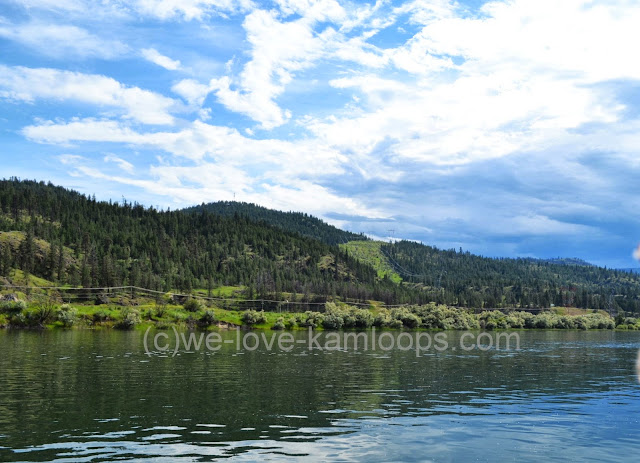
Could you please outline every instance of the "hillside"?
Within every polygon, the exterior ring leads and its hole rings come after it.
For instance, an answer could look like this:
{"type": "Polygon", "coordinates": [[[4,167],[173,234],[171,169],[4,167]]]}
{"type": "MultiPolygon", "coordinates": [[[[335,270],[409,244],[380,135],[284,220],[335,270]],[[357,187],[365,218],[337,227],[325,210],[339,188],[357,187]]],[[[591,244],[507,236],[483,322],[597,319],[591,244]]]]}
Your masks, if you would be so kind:
{"type": "Polygon", "coordinates": [[[270,209],[254,204],[242,202],[220,201],[183,209],[187,212],[200,212],[204,210],[210,213],[227,217],[238,216],[248,218],[253,221],[268,224],[290,232],[294,232],[304,236],[319,240],[329,245],[342,244],[350,241],[363,240],[368,240],[364,235],[357,234],[339,229],[317,218],[301,212],[284,212],[270,209]]]}
{"type": "Polygon", "coordinates": [[[473,308],[541,308],[553,306],[640,312],[640,275],[618,270],[607,270],[576,259],[493,259],[453,250],[443,250],[413,242],[381,243],[342,231],[306,214],[280,212],[242,203],[213,203],[180,211],[160,211],[133,203],[102,202],[48,183],[12,180],[0,181],[0,278],[18,274],[35,276],[57,284],[88,287],[139,286],[157,290],[188,292],[196,289],[205,294],[227,294],[246,299],[261,298],[283,301],[321,302],[326,300],[361,301],[378,301],[397,304],[434,302],[473,308]],[[341,245],[329,244],[348,237],[353,240],[341,245]],[[228,209],[223,213],[215,212],[223,206],[228,209]]]}
{"type": "Polygon", "coordinates": [[[539,259],[545,262],[560,265],[569,265],[588,266],[592,266],[594,265],[582,259],[576,258],[566,258],[556,257],[558,258],[543,259],[539,259]]]}
{"type": "Polygon", "coordinates": [[[6,180],[0,183],[0,276],[7,276],[13,268],[62,284],[108,287],[126,284],[165,291],[171,290],[188,291],[198,288],[211,290],[223,286],[243,286],[245,298],[260,297],[278,299],[322,300],[335,297],[345,300],[366,300],[371,299],[400,302],[414,298],[409,289],[403,290],[389,281],[379,279],[374,269],[352,257],[335,246],[238,215],[231,217],[216,215],[205,210],[189,213],[179,211],[163,212],[134,203],[100,202],[75,192],[48,184],[29,181],[6,180]]]}
{"type": "Polygon", "coordinates": [[[380,251],[406,283],[422,288],[434,301],[455,305],[475,307],[482,305],[486,307],[533,307],[570,306],[593,309],[622,310],[636,312],[640,310],[640,275],[617,270],[609,270],[569,258],[560,265],[560,258],[550,261],[535,259],[504,259],[487,258],[456,250],[442,250],[415,242],[401,241],[391,244],[381,244],[380,251]]]}

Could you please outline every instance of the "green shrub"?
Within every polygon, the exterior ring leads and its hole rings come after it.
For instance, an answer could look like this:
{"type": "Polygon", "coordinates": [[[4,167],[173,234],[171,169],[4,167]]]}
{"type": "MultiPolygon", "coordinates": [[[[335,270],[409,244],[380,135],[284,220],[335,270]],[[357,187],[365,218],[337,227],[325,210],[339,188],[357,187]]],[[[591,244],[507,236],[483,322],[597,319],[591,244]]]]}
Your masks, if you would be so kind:
{"type": "Polygon", "coordinates": [[[373,326],[380,327],[385,327],[390,325],[392,320],[388,310],[382,308],[374,318],[373,322],[373,326]]]}
{"type": "MultiPolygon", "coordinates": [[[[409,310],[405,308],[394,308],[391,312],[392,319],[400,321],[404,327],[411,328],[416,328],[421,325],[422,321],[417,315],[413,313],[409,310]]],[[[393,325],[397,325],[397,323],[393,325]]]]}
{"type": "Polygon", "coordinates": [[[506,317],[506,322],[509,328],[533,328],[533,315],[528,312],[518,311],[509,313],[506,317]]]}
{"type": "Polygon", "coordinates": [[[58,310],[56,314],[57,320],[61,322],[64,327],[71,327],[76,323],[77,319],[77,310],[68,304],[63,304],[58,310]]]}
{"type": "Polygon", "coordinates": [[[183,308],[185,311],[194,313],[199,311],[202,310],[203,306],[200,300],[194,298],[190,298],[184,303],[183,308]]]}
{"type": "Polygon", "coordinates": [[[199,325],[206,327],[213,325],[217,320],[215,316],[215,314],[213,310],[208,309],[204,311],[203,315],[199,318],[199,325]]]}
{"type": "Polygon", "coordinates": [[[353,327],[362,329],[371,327],[373,324],[374,318],[372,314],[368,309],[352,308],[350,312],[353,318],[353,327]]]}
{"type": "Polygon", "coordinates": [[[621,325],[616,326],[616,329],[621,330],[629,330],[628,325],[624,324],[619,324],[621,325]]]}
{"type": "Polygon", "coordinates": [[[26,315],[24,311],[13,315],[10,319],[10,325],[21,327],[25,327],[28,326],[28,320],[26,315]]]}
{"type": "Polygon", "coordinates": [[[555,314],[547,312],[542,313],[534,315],[534,327],[541,329],[552,329],[558,327],[559,323],[559,316],[555,314]]]}
{"type": "Polygon", "coordinates": [[[110,319],[109,314],[104,310],[100,310],[95,312],[94,311],[92,318],[93,323],[101,323],[106,321],[110,319]]]}
{"type": "Polygon", "coordinates": [[[4,301],[0,302],[0,313],[6,313],[10,315],[19,313],[27,309],[27,305],[25,301],[20,300],[16,301],[4,301]]]}
{"type": "Polygon", "coordinates": [[[8,317],[4,314],[0,314],[0,328],[4,328],[8,326],[9,325],[9,321],[8,317]]]}
{"type": "Polygon", "coordinates": [[[323,320],[323,314],[316,312],[310,311],[306,311],[303,315],[298,317],[298,325],[305,327],[315,328],[321,325],[323,320]]]}
{"type": "Polygon", "coordinates": [[[284,330],[285,328],[285,323],[283,317],[279,317],[276,321],[271,328],[273,330],[284,330]]]}
{"type": "Polygon", "coordinates": [[[244,324],[250,326],[257,324],[261,324],[266,323],[266,319],[263,311],[258,312],[258,311],[251,309],[247,310],[242,314],[241,319],[244,324]]]}
{"type": "Polygon", "coordinates": [[[331,330],[338,330],[342,328],[344,324],[344,320],[342,316],[334,311],[335,312],[330,312],[325,314],[323,318],[322,325],[324,329],[331,330]]]}
{"type": "Polygon", "coordinates": [[[114,326],[114,328],[119,329],[125,330],[132,329],[141,322],[139,312],[133,309],[125,308],[122,312],[122,317],[114,326]]]}
{"type": "Polygon", "coordinates": [[[567,316],[559,316],[557,320],[556,327],[556,328],[565,329],[574,329],[576,328],[576,324],[574,318],[575,317],[567,316]]]}
{"type": "Polygon", "coordinates": [[[154,315],[158,318],[163,318],[166,314],[167,310],[167,306],[164,304],[160,304],[155,307],[154,315]]]}
{"type": "Polygon", "coordinates": [[[483,311],[478,317],[480,327],[483,327],[488,330],[497,329],[505,329],[509,327],[506,314],[497,310],[492,311],[483,311]]]}
{"type": "Polygon", "coordinates": [[[46,306],[38,307],[31,309],[27,309],[25,312],[28,321],[31,326],[42,326],[53,321],[55,317],[55,312],[52,306],[46,306]]]}

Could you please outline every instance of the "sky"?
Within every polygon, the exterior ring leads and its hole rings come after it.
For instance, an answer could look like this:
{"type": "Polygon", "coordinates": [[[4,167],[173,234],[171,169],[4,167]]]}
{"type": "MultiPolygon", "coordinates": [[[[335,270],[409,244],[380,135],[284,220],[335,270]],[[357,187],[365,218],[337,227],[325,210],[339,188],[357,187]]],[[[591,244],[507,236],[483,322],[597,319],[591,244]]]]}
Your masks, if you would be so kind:
{"type": "Polygon", "coordinates": [[[277,209],[308,212],[342,228],[384,239],[409,239],[448,249],[459,248],[490,257],[577,257],[608,267],[636,267],[632,252],[640,240],[640,61],[636,52],[640,37],[640,1],[527,0],[454,2],[443,0],[374,1],[298,0],[3,0],[0,4],[0,176],[50,181],[104,199],[137,201],[148,206],[174,209],[204,202],[236,199],[277,209]]]}

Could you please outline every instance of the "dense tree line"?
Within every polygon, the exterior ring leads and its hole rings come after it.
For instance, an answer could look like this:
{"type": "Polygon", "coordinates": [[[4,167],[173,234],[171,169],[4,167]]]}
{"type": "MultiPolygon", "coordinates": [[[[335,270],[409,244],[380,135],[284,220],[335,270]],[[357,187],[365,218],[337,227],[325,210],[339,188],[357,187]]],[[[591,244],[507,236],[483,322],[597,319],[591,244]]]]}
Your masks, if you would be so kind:
{"type": "Polygon", "coordinates": [[[402,241],[383,245],[381,249],[395,269],[407,282],[422,288],[429,294],[429,298],[439,303],[467,307],[501,308],[505,307],[538,308],[552,305],[594,309],[640,312],[640,275],[618,270],[613,270],[590,265],[583,261],[561,259],[543,260],[527,258],[514,259],[504,258],[487,258],[456,250],[442,250],[415,242],[402,241]]]}
{"type": "Polygon", "coordinates": [[[125,201],[121,203],[105,202],[51,184],[11,179],[0,182],[0,277],[7,277],[13,267],[57,283],[95,287],[131,285],[166,291],[177,290],[188,292],[196,288],[214,290],[218,286],[236,285],[245,287],[244,297],[320,302],[337,298],[349,301],[379,300],[389,304],[433,302],[463,307],[484,308],[571,306],[594,309],[640,311],[640,275],[586,265],[565,264],[567,260],[503,259],[486,258],[455,250],[443,250],[408,241],[381,245],[382,252],[404,281],[398,285],[386,278],[380,279],[372,267],[359,261],[337,245],[345,240],[364,237],[339,230],[305,214],[283,213],[241,203],[214,203],[215,207],[201,206],[186,211],[162,211],[125,201]],[[223,213],[212,212],[224,206],[231,208],[223,213]]]}
{"type": "Polygon", "coordinates": [[[203,210],[219,215],[231,217],[236,215],[248,218],[253,221],[263,222],[291,232],[295,232],[303,236],[314,238],[328,244],[340,244],[357,240],[367,240],[366,236],[342,230],[306,213],[294,212],[283,212],[266,208],[255,204],[242,202],[221,201],[192,207],[183,210],[190,212],[199,212],[203,210]]]}
{"type": "Polygon", "coordinates": [[[5,277],[11,268],[19,268],[29,273],[60,283],[86,286],[107,286],[132,285],[161,290],[189,291],[195,288],[213,289],[222,285],[246,285],[245,296],[282,299],[294,297],[298,300],[319,302],[336,296],[346,300],[376,299],[391,302],[412,299],[412,289],[403,289],[386,280],[378,281],[376,272],[335,246],[260,222],[253,221],[242,215],[223,216],[209,212],[206,208],[188,213],[181,211],[161,211],[125,201],[121,204],[104,202],[49,184],[13,179],[0,181],[0,231],[19,233],[19,239],[12,240],[8,232],[0,242],[0,270],[5,277]]]}

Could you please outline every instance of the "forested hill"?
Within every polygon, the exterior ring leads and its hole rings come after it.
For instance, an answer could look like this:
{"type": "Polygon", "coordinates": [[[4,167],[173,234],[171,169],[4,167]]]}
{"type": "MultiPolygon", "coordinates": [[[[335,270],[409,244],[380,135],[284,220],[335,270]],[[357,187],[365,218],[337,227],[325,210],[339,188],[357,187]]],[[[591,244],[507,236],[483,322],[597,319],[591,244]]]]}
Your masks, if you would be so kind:
{"type": "Polygon", "coordinates": [[[255,204],[242,202],[220,201],[187,208],[183,211],[190,212],[198,212],[204,210],[211,213],[223,216],[232,217],[236,215],[258,222],[262,222],[291,232],[295,232],[303,236],[310,237],[332,245],[345,243],[351,241],[368,239],[363,235],[342,230],[306,213],[296,212],[284,212],[266,208],[255,204]]]}
{"type": "Polygon", "coordinates": [[[119,204],[99,201],[51,184],[13,180],[0,181],[0,277],[8,277],[15,268],[60,284],[106,287],[127,284],[166,291],[171,290],[189,291],[194,288],[214,288],[225,284],[245,287],[244,297],[292,298],[297,296],[306,301],[336,296],[343,299],[357,300],[374,299],[389,302],[400,302],[414,299],[411,289],[403,289],[384,279],[380,280],[375,270],[334,246],[262,223],[257,223],[242,216],[225,217],[203,210],[191,214],[180,211],[163,212],[134,203],[119,204]]]}
{"type": "Polygon", "coordinates": [[[594,266],[582,260],[570,259],[553,259],[549,261],[537,259],[500,259],[483,257],[456,250],[442,250],[415,242],[401,241],[391,244],[381,244],[380,251],[393,268],[405,281],[420,287],[436,301],[453,305],[476,307],[548,307],[552,305],[608,310],[611,306],[614,312],[620,309],[637,313],[640,309],[640,275],[619,270],[612,270],[594,266]]]}
{"type": "Polygon", "coordinates": [[[49,184],[11,179],[0,181],[0,282],[11,280],[16,270],[56,283],[96,287],[131,285],[166,291],[187,291],[234,286],[240,297],[310,302],[320,302],[330,299],[357,301],[375,300],[387,303],[423,303],[431,301],[464,307],[485,308],[572,306],[583,308],[640,311],[640,275],[623,271],[605,269],[574,260],[496,259],[404,241],[388,244],[368,240],[341,231],[305,214],[279,213],[252,205],[226,202],[239,210],[221,214],[208,207],[197,207],[188,211],[160,211],[133,203],[102,202],[75,192],[49,184]],[[344,242],[341,236],[350,236],[352,242],[338,246],[326,242],[344,242]],[[254,211],[262,212],[275,223],[270,224],[254,211]],[[305,236],[315,230],[315,238],[305,236]]]}
{"type": "Polygon", "coordinates": [[[566,258],[556,257],[558,258],[542,259],[542,261],[554,264],[563,265],[569,265],[588,266],[592,266],[594,265],[582,259],[576,258],[566,258]]]}

